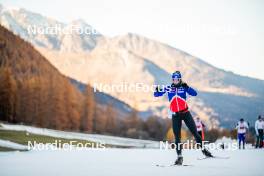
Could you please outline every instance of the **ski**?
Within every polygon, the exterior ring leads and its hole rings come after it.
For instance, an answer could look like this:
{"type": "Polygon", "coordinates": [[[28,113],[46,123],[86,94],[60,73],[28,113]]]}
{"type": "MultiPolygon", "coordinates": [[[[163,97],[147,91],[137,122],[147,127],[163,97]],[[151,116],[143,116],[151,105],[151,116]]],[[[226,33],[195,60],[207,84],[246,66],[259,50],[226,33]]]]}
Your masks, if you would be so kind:
{"type": "Polygon", "coordinates": [[[211,159],[228,159],[231,157],[227,156],[218,156],[208,157],[204,156],[204,157],[197,158],[198,160],[211,159]]]}
{"type": "Polygon", "coordinates": [[[190,164],[174,165],[176,164],[162,165],[158,164],[155,166],[160,167],[175,167],[188,166],[194,166],[190,164]]]}

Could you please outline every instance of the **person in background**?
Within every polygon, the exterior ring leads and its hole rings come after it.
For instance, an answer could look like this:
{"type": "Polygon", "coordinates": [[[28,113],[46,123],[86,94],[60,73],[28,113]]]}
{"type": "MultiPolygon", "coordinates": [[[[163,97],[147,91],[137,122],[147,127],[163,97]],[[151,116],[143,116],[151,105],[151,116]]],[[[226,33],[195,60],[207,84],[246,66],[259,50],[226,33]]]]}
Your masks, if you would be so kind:
{"type": "Polygon", "coordinates": [[[258,119],[255,123],[255,129],[257,138],[256,145],[256,146],[254,147],[259,148],[263,147],[263,137],[264,125],[264,121],[259,114],[258,119]]]}
{"type": "Polygon", "coordinates": [[[243,145],[243,149],[245,149],[245,135],[249,127],[248,128],[248,123],[243,120],[245,119],[241,118],[237,124],[236,129],[237,129],[238,137],[239,149],[241,149],[241,141],[243,145]]]}
{"type": "Polygon", "coordinates": [[[202,138],[203,141],[204,139],[204,128],[206,127],[199,117],[196,117],[195,122],[197,130],[197,131],[202,138]]]}

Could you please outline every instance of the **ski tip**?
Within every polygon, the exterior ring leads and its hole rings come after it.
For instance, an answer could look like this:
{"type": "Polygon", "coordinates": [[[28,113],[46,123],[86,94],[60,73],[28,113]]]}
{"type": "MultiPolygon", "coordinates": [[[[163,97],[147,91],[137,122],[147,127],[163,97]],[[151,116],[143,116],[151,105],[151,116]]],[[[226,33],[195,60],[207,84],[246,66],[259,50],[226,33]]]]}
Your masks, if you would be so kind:
{"type": "Polygon", "coordinates": [[[157,167],[175,167],[188,166],[194,166],[190,164],[174,165],[176,164],[167,165],[164,165],[156,164],[157,167]]]}
{"type": "Polygon", "coordinates": [[[205,157],[197,158],[198,160],[211,159],[228,159],[231,157],[227,156],[215,156],[211,157],[205,157]]]}

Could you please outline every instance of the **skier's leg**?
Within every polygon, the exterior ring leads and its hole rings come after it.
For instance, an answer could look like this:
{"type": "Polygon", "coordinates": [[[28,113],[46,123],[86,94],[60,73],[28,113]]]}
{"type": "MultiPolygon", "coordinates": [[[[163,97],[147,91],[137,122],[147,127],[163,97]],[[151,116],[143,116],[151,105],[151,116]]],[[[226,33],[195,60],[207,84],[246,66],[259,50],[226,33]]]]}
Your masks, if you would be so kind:
{"type": "Polygon", "coordinates": [[[202,138],[202,131],[198,131],[198,133],[202,138]]]}
{"type": "Polygon", "coordinates": [[[201,135],[203,142],[205,140],[204,129],[202,129],[201,133],[202,131],[202,135],[201,135]]]}
{"type": "Polygon", "coordinates": [[[243,150],[245,147],[245,133],[241,133],[240,135],[239,133],[239,149],[241,149],[241,142],[242,144],[243,150]]]}
{"type": "Polygon", "coordinates": [[[196,142],[196,145],[202,149],[203,154],[207,157],[213,157],[211,153],[205,148],[203,148],[203,145],[201,136],[198,134],[196,126],[192,116],[190,113],[191,112],[188,112],[184,114],[183,119],[186,125],[192,134],[195,138],[196,142]]]}
{"type": "Polygon", "coordinates": [[[173,115],[172,118],[172,122],[173,132],[175,137],[176,151],[178,156],[181,156],[182,152],[182,145],[180,144],[181,142],[181,132],[182,120],[179,114],[175,115],[173,115]]]}
{"type": "Polygon", "coordinates": [[[194,137],[199,147],[202,147],[202,139],[198,132],[197,133],[197,129],[195,123],[191,114],[189,113],[191,112],[186,112],[184,115],[183,119],[186,125],[194,137]]]}
{"type": "Polygon", "coordinates": [[[245,149],[245,134],[246,133],[242,134],[242,141],[243,149],[245,149]]]}
{"type": "Polygon", "coordinates": [[[259,135],[257,135],[256,145],[255,148],[258,148],[259,146],[259,135]]]}
{"type": "Polygon", "coordinates": [[[240,132],[238,135],[238,139],[239,149],[241,149],[241,142],[242,138],[240,132]]]}
{"type": "Polygon", "coordinates": [[[259,130],[260,134],[259,132],[259,140],[260,140],[259,144],[259,148],[262,148],[263,146],[263,130],[259,130]]]}

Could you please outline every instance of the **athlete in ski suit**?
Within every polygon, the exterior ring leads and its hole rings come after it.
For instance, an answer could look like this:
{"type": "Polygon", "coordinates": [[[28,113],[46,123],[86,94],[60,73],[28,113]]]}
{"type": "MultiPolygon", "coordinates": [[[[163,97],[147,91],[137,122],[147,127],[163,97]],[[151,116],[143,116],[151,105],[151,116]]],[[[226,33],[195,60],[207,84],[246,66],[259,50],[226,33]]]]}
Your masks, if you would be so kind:
{"type": "Polygon", "coordinates": [[[172,74],[172,84],[166,86],[162,88],[156,87],[156,91],[154,92],[154,96],[157,97],[162,96],[167,93],[170,104],[170,110],[172,113],[172,125],[175,138],[176,149],[178,157],[176,161],[175,162],[176,165],[182,165],[183,159],[182,154],[181,135],[181,131],[182,121],[184,121],[186,125],[195,138],[196,142],[202,149],[203,154],[208,157],[213,157],[211,153],[206,149],[202,147],[202,139],[200,135],[198,134],[195,123],[191,114],[190,114],[186,100],[186,94],[188,94],[192,96],[196,96],[197,92],[192,88],[182,81],[182,77],[180,72],[178,71],[177,71],[172,74]]]}
{"type": "Polygon", "coordinates": [[[244,121],[243,117],[237,124],[236,128],[237,130],[238,141],[239,145],[239,149],[241,149],[241,143],[242,141],[243,149],[245,149],[245,136],[247,131],[249,127],[248,128],[248,123],[244,121]]]}
{"type": "Polygon", "coordinates": [[[256,148],[262,148],[263,146],[263,142],[264,126],[264,121],[261,117],[259,114],[258,119],[255,123],[255,129],[257,137],[256,146],[256,148]]]}
{"type": "Polygon", "coordinates": [[[195,117],[195,122],[198,134],[202,137],[202,140],[204,140],[204,130],[206,126],[204,124],[198,116],[196,119],[195,117]]]}

